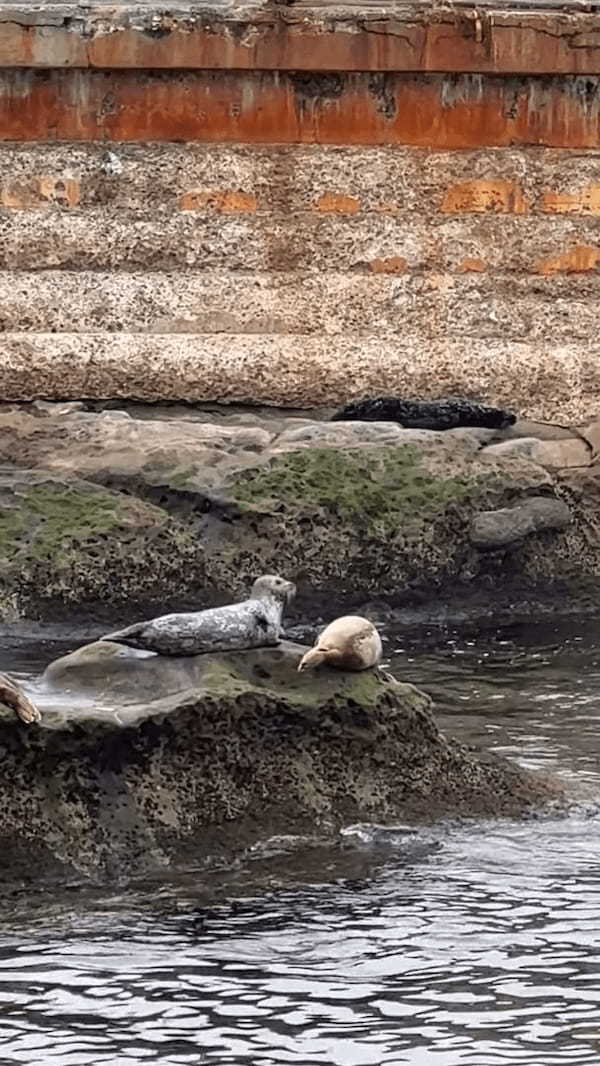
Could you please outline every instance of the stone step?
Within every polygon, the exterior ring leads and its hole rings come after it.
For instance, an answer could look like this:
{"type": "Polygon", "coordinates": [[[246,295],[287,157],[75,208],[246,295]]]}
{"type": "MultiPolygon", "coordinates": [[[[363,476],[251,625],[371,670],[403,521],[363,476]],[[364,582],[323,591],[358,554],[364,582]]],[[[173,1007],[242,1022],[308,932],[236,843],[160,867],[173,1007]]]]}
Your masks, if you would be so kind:
{"type": "Polygon", "coordinates": [[[37,211],[4,211],[0,216],[0,269],[31,270],[54,268],[111,270],[119,268],[133,270],[226,269],[236,271],[304,271],[318,275],[325,271],[398,274],[407,270],[456,271],[483,269],[547,274],[591,271],[600,264],[600,233],[597,219],[562,216],[556,218],[497,215],[442,216],[431,221],[415,216],[404,218],[374,213],[364,216],[299,214],[276,216],[247,214],[207,216],[196,212],[158,213],[121,213],[107,208],[37,211]]]}
{"type": "Polygon", "coordinates": [[[542,152],[524,148],[476,149],[457,152],[404,147],[340,147],[312,145],[277,146],[177,144],[26,144],[0,146],[0,204],[12,209],[39,208],[55,203],[84,207],[108,204],[113,208],[172,212],[184,204],[209,213],[230,212],[312,211],[319,213],[360,214],[368,212],[438,215],[452,209],[459,214],[490,211],[559,215],[600,213],[600,153],[591,149],[585,153],[563,150],[542,152]]]}
{"type": "Polygon", "coordinates": [[[295,407],[336,404],[368,394],[388,391],[421,398],[460,394],[511,407],[525,417],[566,423],[585,420],[585,414],[595,410],[600,389],[600,343],[557,345],[467,339],[452,341],[434,340],[423,334],[397,336],[213,335],[151,335],[120,333],[70,334],[12,334],[0,337],[0,396],[4,401],[34,399],[123,398],[156,401],[258,403],[295,407]]]}
{"type": "Polygon", "coordinates": [[[397,276],[332,273],[304,275],[290,273],[164,272],[126,273],[49,271],[0,273],[0,331],[89,333],[93,331],[176,334],[347,334],[349,340],[371,335],[420,333],[428,339],[461,338],[541,341],[554,344],[588,340],[597,328],[597,309],[600,298],[600,273],[552,278],[472,273],[462,275],[406,274],[397,276]]]}

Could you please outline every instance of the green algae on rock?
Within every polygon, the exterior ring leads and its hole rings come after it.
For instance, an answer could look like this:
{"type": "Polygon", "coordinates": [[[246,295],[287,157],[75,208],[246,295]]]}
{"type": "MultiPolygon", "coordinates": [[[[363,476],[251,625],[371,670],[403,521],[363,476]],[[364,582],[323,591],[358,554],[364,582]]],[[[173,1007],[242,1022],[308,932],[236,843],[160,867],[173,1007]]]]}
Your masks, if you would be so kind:
{"type": "Polygon", "coordinates": [[[35,695],[44,717],[40,729],[22,729],[9,714],[0,715],[3,773],[0,782],[0,846],[4,880],[77,870],[84,875],[125,876],[163,867],[238,855],[258,841],[281,833],[334,835],[342,826],[359,820],[429,822],[444,816],[519,814],[560,796],[560,789],[552,782],[502,760],[478,754],[444,737],[437,729],[429,697],[411,685],[382,680],[373,672],[357,675],[324,669],[309,678],[296,672],[305,647],[284,642],[279,648],[171,659],[134,657],[108,642],[98,642],[52,663],[35,695]]]}
{"type": "Polygon", "coordinates": [[[0,409],[0,452],[4,481],[0,486],[0,609],[3,614],[50,619],[75,611],[123,624],[169,611],[203,607],[244,597],[258,573],[281,572],[299,585],[298,612],[355,606],[375,598],[395,604],[458,594],[499,581],[520,587],[530,578],[547,582],[588,565],[591,550],[574,552],[568,545],[587,528],[584,519],[566,532],[536,534],[507,561],[501,553],[485,557],[469,539],[472,518],[478,512],[513,506],[530,495],[561,496],[563,482],[526,456],[494,453],[491,430],[412,431],[387,423],[330,423],[281,416],[274,421],[254,415],[254,424],[221,414],[177,420],[124,417],[45,405],[44,410],[0,409]]]}
{"type": "Polygon", "coordinates": [[[17,602],[19,612],[43,613],[44,605],[71,604],[94,600],[120,602],[131,593],[138,595],[145,585],[149,591],[155,580],[155,569],[163,551],[181,549],[185,546],[167,513],[147,502],[75,478],[35,471],[5,471],[0,476],[0,604],[8,602],[13,609],[17,602]]]}
{"type": "MultiPolygon", "coordinates": [[[[392,598],[426,587],[430,592],[477,569],[481,561],[467,539],[471,516],[482,507],[494,507],[513,496],[518,483],[528,491],[549,481],[544,471],[513,459],[505,471],[492,464],[483,464],[457,439],[440,442],[437,434],[426,435],[420,444],[373,446],[361,448],[308,448],[276,454],[267,463],[230,474],[222,491],[241,508],[239,517],[232,523],[221,523],[223,549],[212,554],[212,563],[226,587],[243,587],[252,578],[248,563],[253,561],[252,542],[261,544],[261,557],[267,570],[276,566],[282,557],[289,561],[291,575],[304,575],[312,596],[349,602],[376,596],[392,598]]],[[[218,525],[218,511],[212,523],[218,525]]]]}
{"type": "Polygon", "coordinates": [[[281,454],[272,459],[268,466],[247,470],[233,479],[232,498],[253,506],[258,510],[315,508],[340,521],[354,524],[357,530],[378,535],[393,535],[402,527],[417,529],[444,513],[449,504],[468,498],[473,492],[467,477],[443,477],[430,474],[423,465],[423,456],[415,445],[408,444],[395,447],[356,449],[310,448],[281,454]]]}

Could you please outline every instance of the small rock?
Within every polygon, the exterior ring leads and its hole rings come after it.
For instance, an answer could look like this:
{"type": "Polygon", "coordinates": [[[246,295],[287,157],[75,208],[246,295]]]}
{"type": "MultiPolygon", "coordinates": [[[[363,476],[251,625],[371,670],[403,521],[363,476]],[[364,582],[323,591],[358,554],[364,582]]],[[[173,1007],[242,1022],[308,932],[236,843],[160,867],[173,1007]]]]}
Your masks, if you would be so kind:
{"type": "Polygon", "coordinates": [[[482,450],[481,454],[481,458],[486,459],[501,459],[515,456],[531,458],[533,448],[540,443],[535,437],[520,437],[522,438],[511,439],[490,445],[482,450]]]}
{"type": "Polygon", "coordinates": [[[402,429],[394,423],[384,422],[360,423],[350,422],[346,424],[311,423],[284,430],[277,439],[276,446],[282,449],[289,449],[290,445],[334,446],[355,445],[367,443],[381,444],[392,440],[401,439],[402,429]]]}
{"type": "Polygon", "coordinates": [[[473,545],[482,550],[491,550],[516,546],[528,535],[547,530],[560,530],[565,528],[571,520],[569,509],[563,501],[548,497],[530,497],[517,506],[493,511],[481,512],[472,519],[470,530],[470,538],[473,545]]]}
{"type": "Polygon", "coordinates": [[[61,417],[79,413],[85,410],[85,405],[82,401],[62,402],[55,402],[39,400],[34,400],[31,406],[38,413],[43,416],[52,416],[61,417]]]}
{"type": "MultiPolygon", "coordinates": [[[[329,423],[314,423],[286,430],[279,435],[272,449],[273,452],[281,452],[304,447],[318,447],[322,448],[376,446],[407,444],[430,445],[435,442],[437,434],[428,430],[409,430],[391,422],[351,422],[345,423],[341,422],[329,423]]],[[[480,445],[474,441],[474,451],[478,450],[480,445]]]]}
{"type": "Polygon", "coordinates": [[[570,467],[580,467],[589,466],[591,459],[591,450],[584,441],[576,436],[568,440],[538,441],[532,450],[530,456],[533,461],[549,469],[564,469],[570,467]]]}
{"type": "Polygon", "coordinates": [[[578,431],[585,439],[589,443],[592,454],[595,458],[600,452],[600,419],[595,419],[582,426],[578,427],[578,431]]]}
{"type": "Polygon", "coordinates": [[[572,439],[574,435],[573,431],[567,427],[530,420],[517,420],[515,424],[503,431],[504,435],[507,440],[511,440],[517,438],[530,437],[540,440],[557,440],[572,439]]]}
{"type": "Polygon", "coordinates": [[[459,427],[444,431],[446,439],[455,441],[468,445],[472,443],[479,450],[491,441],[498,439],[498,433],[504,431],[499,431],[478,427],[459,427]]]}
{"type": "Polygon", "coordinates": [[[574,436],[567,438],[552,440],[540,440],[530,436],[511,439],[488,446],[481,452],[481,457],[487,459],[503,459],[516,456],[528,458],[539,465],[551,470],[588,466],[591,459],[591,451],[584,441],[574,436]]]}

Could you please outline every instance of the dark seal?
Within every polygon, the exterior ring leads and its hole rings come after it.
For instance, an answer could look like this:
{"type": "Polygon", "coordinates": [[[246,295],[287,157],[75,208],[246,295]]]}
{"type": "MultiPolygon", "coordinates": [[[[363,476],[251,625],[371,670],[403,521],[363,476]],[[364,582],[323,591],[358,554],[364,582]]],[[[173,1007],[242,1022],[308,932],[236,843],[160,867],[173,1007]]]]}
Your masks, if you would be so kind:
{"type": "Polygon", "coordinates": [[[476,427],[494,429],[504,429],[514,424],[517,418],[512,412],[459,398],[450,398],[433,401],[420,401],[404,400],[395,396],[378,396],[349,403],[332,416],[331,421],[371,421],[394,422],[405,428],[409,428],[442,431],[462,427],[476,427]]]}

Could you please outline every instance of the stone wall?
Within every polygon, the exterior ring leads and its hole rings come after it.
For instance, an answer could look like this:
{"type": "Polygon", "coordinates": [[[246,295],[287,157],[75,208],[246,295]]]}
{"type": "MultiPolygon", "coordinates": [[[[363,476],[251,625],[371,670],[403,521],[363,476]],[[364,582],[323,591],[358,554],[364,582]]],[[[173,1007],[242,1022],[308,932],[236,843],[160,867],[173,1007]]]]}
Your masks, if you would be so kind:
{"type": "Polygon", "coordinates": [[[600,277],[600,17],[590,14],[388,10],[272,8],[207,13],[191,6],[167,16],[159,8],[48,7],[0,10],[0,317],[0,399],[116,398],[264,403],[300,407],[330,405],[371,391],[392,390],[423,398],[456,392],[512,406],[531,417],[584,422],[597,406],[600,357],[596,311],[600,277]]]}

